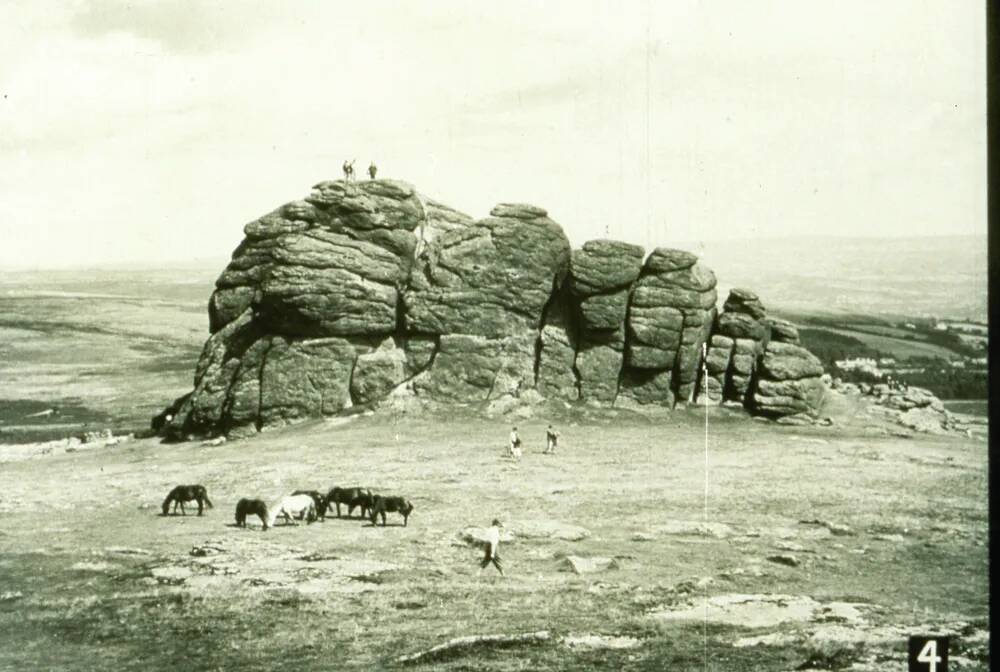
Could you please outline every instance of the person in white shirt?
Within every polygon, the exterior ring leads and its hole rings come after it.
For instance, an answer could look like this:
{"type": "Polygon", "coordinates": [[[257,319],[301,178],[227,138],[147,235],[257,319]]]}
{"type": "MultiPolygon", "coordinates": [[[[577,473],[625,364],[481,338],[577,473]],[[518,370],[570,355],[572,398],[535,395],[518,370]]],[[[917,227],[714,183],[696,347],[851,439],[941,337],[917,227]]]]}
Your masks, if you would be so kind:
{"type": "Polygon", "coordinates": [[[485,568],[491,563],[495,566],[501,576],[504,576],[501,560],[498,551],[500,539],[500,530],[503,526],[499,519],[494,519],[491,525],[486,532],[485,556],[481,562],[481,569],[485,568]]]}
{"type": "Polygon", "coordinates": [[[519,460],[522,454],[521,441],[520,437],[518,435],[516,426],[514,426],[509,437],[509,445],[508,452],[510,456],[516,460],[519,460]]]}

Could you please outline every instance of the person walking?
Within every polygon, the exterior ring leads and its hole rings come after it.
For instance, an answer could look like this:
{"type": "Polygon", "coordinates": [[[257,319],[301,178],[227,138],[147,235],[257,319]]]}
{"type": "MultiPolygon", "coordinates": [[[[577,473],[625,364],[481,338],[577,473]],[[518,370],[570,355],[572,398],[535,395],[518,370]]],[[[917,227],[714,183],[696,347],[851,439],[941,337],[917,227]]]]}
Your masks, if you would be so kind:
{"type": "Polygon", "coordinates": [[[504,525],[497,519],[494,519],[486,532],[485,554],[481,563],[481,569],[485,569],[491,562],[499,572],[501,576],[504,576],[501,559],[498,553],[500,538],[500,531],[504,525]]]}
{"type": "Polygon", "coordinates": [[[373,160],[368,167],[368,171],[371,181],[375,179],[377,172],[377,168],[373,160]]]}
{"type": "Polygon", "coordinates": [[[556,450],[559,434],[550,423],[546,431],[546,449],[543,454],[554,454],[556,450]]]}

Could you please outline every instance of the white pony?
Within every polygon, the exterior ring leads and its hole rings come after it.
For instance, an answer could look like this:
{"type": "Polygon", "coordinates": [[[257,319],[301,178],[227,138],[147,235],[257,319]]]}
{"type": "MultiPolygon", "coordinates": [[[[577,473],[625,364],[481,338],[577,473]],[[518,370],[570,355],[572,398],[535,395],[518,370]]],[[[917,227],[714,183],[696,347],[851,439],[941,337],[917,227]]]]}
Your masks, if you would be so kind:
{"type": "Polygon", "coordinates": [[[317,519],[317,515],[315,502],[311,496],[307,495],[290,495],[284,497],[272,507],[270,507],[270,515],[269,526],[273,527],[275,521],[279,516],[283,516],[287,524],[293,524],[292,518],[304,514],[307,523],[311,523],[317,519]]]}

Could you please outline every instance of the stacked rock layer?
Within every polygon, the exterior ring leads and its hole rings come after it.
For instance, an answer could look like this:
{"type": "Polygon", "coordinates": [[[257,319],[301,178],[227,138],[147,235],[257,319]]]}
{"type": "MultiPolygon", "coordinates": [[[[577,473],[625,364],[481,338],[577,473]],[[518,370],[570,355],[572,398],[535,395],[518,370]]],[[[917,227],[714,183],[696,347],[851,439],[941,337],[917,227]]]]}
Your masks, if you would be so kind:
{"type": "Polygon", "coordinates": [[[480,403],[543,398],[604,404],[668,406],[706,395],[710,401],[736,400],[754,412],[777,415],[815,411],[822,393],[820,362],[798,345],[793,325],[769,317],[753,293],[735,289],[717,316],[716,276],[688,252],[658,247],[647,256],[639,245],[596,239],[573,251],[561,227],[541,207],[502,203],[479,221],[425,196],[403,181],[375,180],[366,182],[325,181],[303,200],[291,202],[245,226],[245,237],[217,282],[209,303],[210,332],[195,371],[194,389],[155,418],[153,427],[174,438],[223,434],[237,437],[302,419],[332,415],[354,405],[374,405],[399,393],[444,403],[480,403]]]}

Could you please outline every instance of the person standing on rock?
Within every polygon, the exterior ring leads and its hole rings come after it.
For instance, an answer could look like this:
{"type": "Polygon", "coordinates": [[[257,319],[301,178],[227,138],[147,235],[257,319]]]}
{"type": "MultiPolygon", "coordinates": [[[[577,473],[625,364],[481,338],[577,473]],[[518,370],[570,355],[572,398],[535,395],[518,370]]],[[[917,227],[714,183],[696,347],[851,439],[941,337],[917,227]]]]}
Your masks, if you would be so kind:
{"type": "Polygon", "coordinates": [[[485,555],[481,563],[481,569],[485,569],[491,562],[499,572],[501,576],[504,576],[501,560],[498,554],[500,538],[500,530],[503,526],[499,519],[494,519],[486,532],[485,547],[485,555]]]}
{"type": "Polygon", "coordinates": [[[509,437],[509,445],[508,450],[509,456],[518,461],[523,453],[521,448],[522,442],[517,432],[517,427],[514,425],[509,437]]]}
{"type": "Polygon", "coordinates": [[[377,168],[373,160],[368,167],[368,171],[371,181],[375,179],[377,172],[377,168]]]}
{"type": "Polygon", "coordinates": [[[543,454],[554,454],[556,450],[559,434],[550,423],[546,431],[546,449],[543,454]]]}

